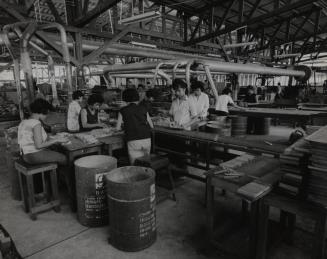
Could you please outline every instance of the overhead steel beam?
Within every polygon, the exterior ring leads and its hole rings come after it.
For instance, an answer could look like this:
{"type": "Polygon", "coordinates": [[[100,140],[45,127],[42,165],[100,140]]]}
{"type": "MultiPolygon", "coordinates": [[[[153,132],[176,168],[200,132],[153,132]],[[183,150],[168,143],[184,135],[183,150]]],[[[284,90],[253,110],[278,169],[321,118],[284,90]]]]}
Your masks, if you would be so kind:
{"type": "Polygon", "coordinates": [[[83,5],[83,10],[82,11],[84,15],[87,13],[89,4],[89,0],[84,0],[83,5]]]}
{"type": "Polygon", "coordinates": [[[268,45],[268,46],[271,45],[274,40],[276,36],[283,24],[283,22],[281,22],[277,27],[274,32],[270,37],[270,39],[268,45]]]}
{"type": "Polygon", "coordinates": [[[251,19],[253,15],[259,6],[261,1],[262,0],[256,0],[256,1],[249,14],[247,18],[250,19],[251,19]]]}
{"type": "MultiPolygon", "coordinates": [[[[231,0],[226,9],[218,24],[217,23],[216,32],[220,30],[221,27],[225,21],[227,17],[227,16],[235,2],[237,1],[235,0],[231,0]]],[[[190,44],[185,44],[188,45],[192,45],[190,44]]],[[[216,33],[214,32],[215,33],[210,33],[212,34],[216,33]]],[[[191,40],[190,42],[192,42],[191,40]]]]}
{"type": "Polygon", "coordinates": [[[127,26],[124,30],[119,33],[113,38],[110,40],[105,42],[102,46],[95,50],[87,56],[83,58],[83,64],[87,64],[94,60],[96,58],[103,53],[106,49],[112,45],[112,43],[116,42],[124,36],[130,31],[130,27],[132,26],[127,26]]]}
{"type": "Polygon", "coordinates": [[[305,18],[300,25],[296,31],[293,35],[293,38],[295,38],[300,31],[302,28],[303,30],[303,27],[307,21],[308,21],[310,17],[313,12],[313,9],[311,12],[307,14],[305,18]]]}
{"type": "MultiPolygon", "coordinates": [[[[57,52],[63,56],[64,55],[64,51],[62,47],[54,42],[48,37],[46,33],[41,31],[34,32],[39,38],[45,42],[57,52]]],[[[9,14],[21,22],[28,22],[29,20],[20,14],[16,9],[12,8],[8,8],[8,7],[5,3],[1,2],[0,3],[0,8],[2,8],[9,14]]],[[[80,65],[79,64],[79,63],[75,58],[71,57],[70,56],[70,61],[76,66],[80,65]]]]}
{"type": "Polygon", "coordinates": [[[55,18],[55,22],[57,22],[61,24],[64,24],[58,12],[58,11],[55,6],[53,2],[51,1],[53,0],[45,0],[45,1],[47,4],[51,12],[55,18]]]}
{"type": "Polygon", "coordinates": [[[77,27],[81,27],[87,24],[95,18],[112,7],[119,2],[121,1],[119,0],[99,0],[99,1],[96,7],[89,11],[83,16],[76,19],[73,23],[73,25],[77,27]]]}
{"type": "Polygon", "coordinates": [[[314,46],[314,49],[316,49],[316,46],[317,34],[319,26],[321,14],[321,9],[318,9],[316,12],[316,16],[314,30],[314,38],[313,42],[314,46]]]}
{"type": "Polygon", "coordinates": [[[243,22],[241,24],[237,24],[229,26],[228,25],[225,29],[219,30],[197,38],[187,42],[186,45],[193,45],[199,42],[201,42],[209,39],[213,37],[221,35],[232,31],[235,30],[240,27],[245,26],[251,25],[257,23],[259,23],[269,18],[271,18],[300,7],[307,5],[311,5],[318,0],[302,0],[295,3],[286,5],[271,12],[251,19],[243,22]]]}
{"type": "Polygon", "coordinates": [[[317,53],[315,57],[318,58],[319,55],[324,47],[326,46],[327,42],[327,35],[326,38],[320,42],[319,47],[317,49],[317,53]]]}

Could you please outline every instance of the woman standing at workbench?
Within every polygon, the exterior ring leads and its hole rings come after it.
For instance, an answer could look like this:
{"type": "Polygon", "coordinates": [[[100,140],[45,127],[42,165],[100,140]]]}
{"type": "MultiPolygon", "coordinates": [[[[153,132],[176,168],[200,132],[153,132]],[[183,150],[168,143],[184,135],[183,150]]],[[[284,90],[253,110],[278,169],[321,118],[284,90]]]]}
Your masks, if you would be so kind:
{"type": "Polygon", "coordinates": [[[232,90],[228,88],[226,88],[222,91],[222,95],[219,95],[216,103],[216,107],[214,112],[213,113],[220,116],[226,116],[229,114],[228,105],[230,105],[236,108],[241,109],[245,109],[241,107],[237,105],[236,105],[231,97],[232,93],[232,90]]]}
{"type": "Polygon", "coordinates": [[[148,112],[145,106],[139,104],[139,95],[136,89],[130,88],[132,89],[127,89],[123,92],[122,97],[123,101],[127,103],[128,105],[121,109],[118,115],[118,119],[116,128],[118,131],[122,129],[121,128],[122,123],[124,123],[124,130],[127,143],[129,159],[131,164],[133,165],[136,159],[145,155],[149,155],[151,150],[151,128],[153,128],[153,124],[148,112]]]}
{"type": "Polygon", "coordinates": [[[197,115],[195,107],[193,104],[189,99],[186,94],[187,85],[183,80],[179,79],[175,79],[172,86],[175,92],[176,97],[172,102],[171,107],[169,113],[172,117],[173,121],[176,125],[189,130],[192,123],[197,117],[197,115]]]}
{"type": "Polygon", "coordinates": [[[81,104],[83,100],[84,94],[79,90],[73,92],[73,100],[69,105],[67,115],[67,128],[69,132],[78,132],[80,129],[80,125],[79,121],[81,109],[81,104]]]}

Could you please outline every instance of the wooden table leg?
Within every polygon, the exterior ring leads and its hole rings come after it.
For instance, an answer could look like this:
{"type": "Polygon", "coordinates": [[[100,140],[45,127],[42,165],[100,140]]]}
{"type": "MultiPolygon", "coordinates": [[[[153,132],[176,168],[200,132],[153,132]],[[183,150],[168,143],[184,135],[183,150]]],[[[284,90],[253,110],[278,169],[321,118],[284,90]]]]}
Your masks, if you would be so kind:
{"type": "Polygon", "coordinates": [[[269,215],[269,205],[265,204],[264,205],[264,201],[260,201],[260,205],[258,219],[257,239],[256,250],[256,254],[255,259],[264,259],[266,258],[267,246],[268,235],[269,215]]]}
{"type": "Polygon", "coordinates": [[[326,213],[323,213],[316,221],[315,228],[315,232],[313,250],[314,248],[312,259],[323,259],[325,255],[325,243],[326,229],[325,231],[326,225],[326,213]]]}
{"type": "Polygon", "coordinates": [[[206,193],[207,203],[206,201],[207,208],[206,213],[207,211],[207,233],[210,240],[213,240],[214,232],[214,188],[211,184],[211,176],[207,176],[206,189],[207,195],[206,193]]]}
{"type": "Polygon", "coordinates": [[[67,184],[68,191],[70,199],[70,205],[72,212],[76,212],[77,210],[76,190],[75,181],[76,183],[75,177],[74,158],[74,156],[70,154],[69,155],[69,167],[70,169],[67,176],[66,174],[65,176],[67,184]]]}
{"type": "MultiPolygon", "coordinates": [[[[56,169],[55,169],[50,172],[51,185],[52,195],[53,196],[52,199],[56,201],[57,199],[58,201],[60,200],[59,197],[58,187],[57,178],[57,173],[56,169]]],[[[59,212],[60,210],[60,205],[59,205],[54,208],[55,212],[59,212]]]]}
{"type": "Polygon", "coordinates": [[[33,175],[26,175],[27,191],[28,195],[29,211],[30,216],[32,220],[36,220],[36,215],[33,211],[35,205],[34,188],[33,175]]]}
{"type": "Polygon", "coordinates": [[[258,216],[259,202],[257,201],[253,202],[252,202],[250,206],[251,207],[250,216],[250,230],[249,249],[248,258],[251,259],[255,258],[256,253],[257,241],[257,234],[258,224],[257,219],[258,221],[258,216]]]}

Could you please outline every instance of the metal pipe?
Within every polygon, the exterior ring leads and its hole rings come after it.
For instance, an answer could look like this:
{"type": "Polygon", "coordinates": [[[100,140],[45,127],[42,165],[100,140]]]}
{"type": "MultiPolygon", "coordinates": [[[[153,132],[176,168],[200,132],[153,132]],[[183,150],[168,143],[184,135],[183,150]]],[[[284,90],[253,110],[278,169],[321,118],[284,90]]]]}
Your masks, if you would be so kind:
{"type": "Polygon", "coordinates": [[[67,36],[65,28],[60,24],[56,23],[48,23],[50,24],[45,24],[38,27],[42,30],[46,29],[50,29],[55,28],[59,30],[60,34],[61,44],[63,51],[63,59],[65,63],[66,72],[66,76],[68,87],[68,101],[71,102],[72,100],[72,94],[73,90],[72,85],[72,71],[70,61],[70,55],[68,46],[67,41],[67,36]]]}
{"type": "Polygon", "coordinates": [[[114,78],[116,77],[123,78],[142,78],[153,79],[154,77],[154,75],[152,74],[134,73],[133,75],[133,73],[123,74],[117,73],[119,74],[111,74],[110,76],[114,78]]]}
{"type": "Polygon", "coordinates": [[[287,69],[283,69],[271,67],[267,67],[259,65],[253,64],[245,64],[228,62],[224,62],[216,61],[216,62],[201,60],[195,60],[195,63],[210,67],[210,71],[225,72],[230,73],[234,73],[257,74],[274,75],[287,76],[294,76],[299,78],[307,76],[305,72],[301,70],[287,69]]]}
{"type": "MultiPolygon", "coordinates": [[[[53,100],[52,103],[55,107],[60,105],[58,98],[56,86],[55,77],[54,64],[53,59],[48,52],[44,50],[39,46],[35,43],[30,40],[29,43],[33,48],[43,54],[48,57],[48,67],[49,83],[51,84],[53,100]]],[[[20,38],[21,38],[23,34],[21,30],[18,26],[14,26],[13,29],[20,38]]]]}
{"type": "Polygon", "coordinates": [[[3,33],[0,33],[0,41],[2,41],[5,45],[7,47],[8,51],[11,56],[13,60],[13,74],[16,87],[17,91],[17,96],[19,111],[20,119],[23,120],[24,118],[23,107],[24,107],[22,95],[22,91],[20,81],[20,67],[19,58],[14,53],[12,49],[12,46],[8,36],[8,31],[4,29],[3,33]]]}
{"type": "Polygon", "coordinates": [[[176,76],[176,71],[180,63],[181,62],[176,62],[176,63],[173,68],[172,73],[172,79],[175,80],[176,76]]]}
{"type": "Polygon", "coordinates": [[[193,61],[189,61],[186,66],[185,71],[185,77],[187,85],[188,91],[189,95],[190,93],[190,89],[191,85],[190,80],[190,68],[193,63],[193,61]]]}
{"type": "MultiPolygon", "coordinates": [[[[32,68],[32,64],[28,49],[28,44],[30,39],[36,30],[37,26],[38,25],[34,22],[29,22],[21,38],[20,48],[21,50],[21,62],[23,69],[25,77],[26,85],[28,92],[28,96],[30,105],[33,101],[35,97],[34,81],[33,76],[32,68]]],[[[19,26],[18,23],[17,26],[19,26]]]]}
{"type": "Polygon", "coordinates": [[[153,88],[155,86],[156,80],[158,73],[159,70],[162,65],[164,65],[164,62],[161,62],[156,66],[155,71],[152,82],[151,87],[153,88]]]}
{"type": "Polygon", "coordinates": [[[204,68],[207,75],[208,80],[214,95],[216,102],[217,104],[218,98],[218,93],[213,80],[212,77],[209,66],[207,65],[205,65],[204,68]]]}
{"type": "Polygon", "coordinates": [[[172,84],[172,80],[170,76],[166,73],[165,72],[160,70],[159,72],[158,70],[158,75],[159,75],[164,79],[166,80],[168,85],[171,85],[172,84]]]}

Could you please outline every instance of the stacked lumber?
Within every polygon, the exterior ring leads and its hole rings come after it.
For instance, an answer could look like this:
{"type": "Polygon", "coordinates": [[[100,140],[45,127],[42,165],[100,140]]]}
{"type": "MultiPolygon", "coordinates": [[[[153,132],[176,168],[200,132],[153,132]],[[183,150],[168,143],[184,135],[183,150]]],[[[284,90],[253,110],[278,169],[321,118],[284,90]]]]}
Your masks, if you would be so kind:
{"type": "Polygon", "coordinates": [[[325,126],[320,129],[309,136],[305,139],[310,143],[311,159],[311,166],[309,166],[310,171],[310,175],[308,187],[308,194],[309,194],[308,198],[312,201],[320,204],[327,207],[327,126],[325,126]]]}

